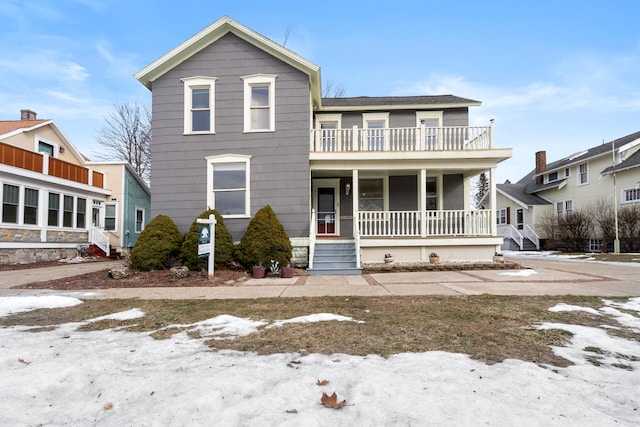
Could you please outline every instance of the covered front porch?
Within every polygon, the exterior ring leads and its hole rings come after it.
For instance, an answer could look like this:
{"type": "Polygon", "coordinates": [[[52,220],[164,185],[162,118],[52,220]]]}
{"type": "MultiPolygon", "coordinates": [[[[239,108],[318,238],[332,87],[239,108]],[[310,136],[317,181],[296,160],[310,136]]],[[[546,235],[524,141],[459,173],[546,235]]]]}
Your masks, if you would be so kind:
{"type": "MultiPolygon", "coordinates": [[[[320,245],[338,241],[354,242],[357,269],[364,263],[384,262],[385,255],[392,253],[396,262],[428,262],[430,252],[437,252],[442,261],[477,260],[490,260],[502,243],[502,237],[497,236],[494,209],[475,209],[471,206],[472,178],[482,170],[444,169],[396,169],[376,170],[365,168],[345,171],[312,170],[312,207],[310,237],[310,268],[314,263],[314,251],[320,245]]],[[[495,169],[489,168],[490,181],[495,183],[495,169]]]]}

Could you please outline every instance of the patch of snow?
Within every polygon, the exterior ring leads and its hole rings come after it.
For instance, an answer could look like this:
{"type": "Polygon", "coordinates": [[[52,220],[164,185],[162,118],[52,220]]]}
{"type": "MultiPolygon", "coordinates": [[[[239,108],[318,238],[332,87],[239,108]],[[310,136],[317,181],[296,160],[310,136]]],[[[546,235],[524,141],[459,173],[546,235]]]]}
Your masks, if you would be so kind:
{"type": "Polygon", "coordinates": [[[48,309],[68,307],[84,303],[79,299],[67,296],[51,295],[47,295],[45,296],[10,296],[0,297],[0,317],[11,315],[21,312],[30,311],[38,309],[48,309]]]}
{"type": "Polygon", "coordinates": [[[292,323],[311,323],[329,321],[346,321],[359,323],[363,323],[365,322],[352,319],[354,318],[329,313],[318,313],[318,314],[296,317],[291,319],[283,320],[278,320],[267,326],[267,328],[276,327],[280,327],[285,324],[292,323]]]}
{"type": "Polygon", "coordinates": [[[597,315],[601,315],[601,313],[596,310],[592,308],[579,306],[571,305],[564,303],[559,303],[552,307],[547,310],[554,312],[577,311],[581,311],[597,315]]]}
{"type": "Polygon", "coordinates": [[[525,277],[529,277],[538,274],[535,270],[531,269],[520,269],[522,270],[517,270],[506,272],[498,273],[498,275],[504,276],[525,277]]]}

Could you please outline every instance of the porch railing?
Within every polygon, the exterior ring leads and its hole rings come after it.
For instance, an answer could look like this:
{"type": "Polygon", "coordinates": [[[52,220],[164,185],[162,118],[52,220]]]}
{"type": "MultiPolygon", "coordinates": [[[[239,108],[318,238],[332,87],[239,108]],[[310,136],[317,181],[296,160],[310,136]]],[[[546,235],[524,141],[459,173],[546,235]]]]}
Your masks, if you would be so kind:
{"type": "Polygon", "coordinates": [[[110,254],[110,250],[109,237],[102,232],[102,231],[95,227],[91,227],[89,230],[89,242],[98,246],[108,257],[110,254]]]}
{"type": "Polygon", "coordinates": [[[309,239],[308,268],[311,269],[313,268],[313,262],[315,250],[316,236],[316,213],[315,209],[312,209],[311,212],[310,231],[309,235],[309,239]]]}
{"type": "Polygon", "coordinates": [[[499,235],[513,240],[518,246],[522,251],[524,243],[524,238],[520,232],[512,225],[500,225],[497,229],[499,235]]]}
{"type": "Polygon", "coordinates": [[[311,137],[310,148],[312,152],[360,152],[383,151],[424,151],[479,150],[492,149],[492,126],[429,127],[372,129],[353,127],[354,128],[338,129],[311,129],[311,137]]]}
{"type": "Polygon", "coordinates": [[[427,211],[423,220],[421,211],[358,211],[359,233],[361,237],[422,237],[445,236],[491,236],[491,210],[442,210],[440,211],[427,211]]]}
{"type": "Polygon", "coordinates": [[[530,226],[525,224],[524,229],[526,238],[533,242],[536,247],[537,250],[540,250],[540,240],[539,236],[530,226]]]}

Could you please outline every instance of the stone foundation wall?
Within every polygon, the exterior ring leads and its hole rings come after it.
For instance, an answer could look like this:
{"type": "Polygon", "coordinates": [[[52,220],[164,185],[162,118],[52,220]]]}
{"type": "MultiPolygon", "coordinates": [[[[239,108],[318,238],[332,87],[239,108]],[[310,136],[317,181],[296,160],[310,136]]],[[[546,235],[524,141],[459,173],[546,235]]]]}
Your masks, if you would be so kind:
{"type": "Polygon", "coordinates": [[[28,229],[6,228],[0,228],[0,241],[5,242],[39,243],[41,241],[40,234],[40,230],[28,229]]]}
{"type": "Polygon", "coordinates": [[[71,258],[77,256],[78,252],[76,248],[57,248],[53,249],[41,248],[31,248],[27,249],[0,249],[0,264],[23,264],[50,261],[54,261],[65,258],[71,258]]]}
{"type": "Polygon", "coordinates": [[[88,232],[67,231],[59,230],[54,231],[47,231],[47,242],[66,243],[88,243],[88,232]]]}

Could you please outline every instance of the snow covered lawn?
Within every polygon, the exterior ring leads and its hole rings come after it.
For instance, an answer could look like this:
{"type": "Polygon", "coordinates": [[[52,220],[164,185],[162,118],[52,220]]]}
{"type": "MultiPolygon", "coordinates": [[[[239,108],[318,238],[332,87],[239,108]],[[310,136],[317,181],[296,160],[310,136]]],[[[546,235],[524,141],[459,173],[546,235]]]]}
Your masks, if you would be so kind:
{"type": "MultiPolygon", "coordinates": [[[[149,334],[121,330],[77,331],[81,323],[66,323],[50,330],[20,326],[0,328],[0,426],[36,425],[113,426],[137,425],[314,426],[451,425],[544,426],[632,426],[640,423],[640,343],[608,335],[607,329],[561,324],[539,324],[532,327],[563,329],[574,334],[570,345],[553,351],[576,364],[566,368],[544,366],[512,359],[489,366],[460,354],[437,352],[397,354],[386,359],[376,356],[274,354],[266,356],[230,351],[213,352],[202,342],[213,337],[225,338],[256,333],[259,326],[280,327],[290,322],[361,321],[328,313],[312,313],[308,316],[269,323],[223,315],[188,326],[204,338],[192,339],[184,332],[165,340],[154,340],[149,334]],[[334,393],[347,404],[340,409],[328,409],[319,402],[323,392],[334,393]]],[[[551,309],[555,311],[580,310],[616,316],[621,327],[640,334],[640,297],[623,302],[603,301],[600,310],[561,303],[551,309]]],[[[64,307],[83,302],[67,296],[0,297],[0,316],[31,309],[64,307]]],[[[107,316],[116,319],[135,319],[146,315],[140,309],[135,309],[107,316]]]]}

